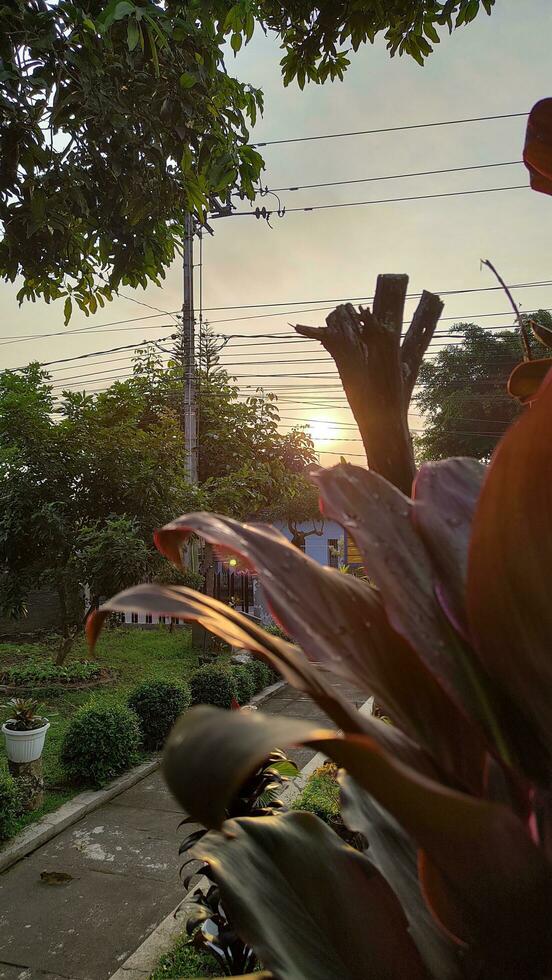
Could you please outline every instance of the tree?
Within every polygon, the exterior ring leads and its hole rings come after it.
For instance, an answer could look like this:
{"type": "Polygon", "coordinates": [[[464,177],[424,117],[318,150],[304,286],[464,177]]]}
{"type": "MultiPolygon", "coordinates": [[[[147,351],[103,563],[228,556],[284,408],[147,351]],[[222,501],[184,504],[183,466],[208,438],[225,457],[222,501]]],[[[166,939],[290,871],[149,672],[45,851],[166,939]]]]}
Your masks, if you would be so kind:
{"type": "MultiPolygon", "coordinates": [[[[0,611],[16,618],[24,614],[26,597],[32,589],[47,587],[55,590],[59,599],[65,656],[73,626],[82,619],[82,587],[90,587],[91,603],[142,578],[168,581],[165,568],[153,545],[153,531],[176,513],[208,507],[240,518],[251,517],[269,506],[283,518],[289,502],[308,490],[301,472],[315,457],[312,441],[303,430],[279,434],[277,409],[273,397],[260,392],[243,402],[222,367],[200,375],[201,437],[205,447],[200,456],[201,485],[193,488],[187,481],[184,446],[179,413],[182,394],[182,368],[175,359],[165,368],[156,349],[148,348],[136,357],[133,377],[94,396],[66,391],[56,403],[48,375],[35,364],[20,372],[5,371],[0,376],[0,611]]],[[[178,572],[171,579],[186,584],[178,572]]]]}
{"type": "Polygon", "coordinates": [[[282,62],[283,84],[341,78],[349,62],[346,52],[384,33],[391,54],[408,54],[421,63],[439,40],[438,28],[469,23],[483,7],[489,14],[495,0],[407,0],[350,2],[343,0],[277,2],[273,0],[191,0],[187,2],[147,0],[85,0],[9,0],[0,4],[0,257],[0,276],[10,281],[23,277],[18,300],[42,298],[47,302],[64,296],[66,321],[70,318],[74,300],[87,315],[109,300],[120,285],[158,283],[180,247],[184,232],[184,211],[191,211],[203,223],[210,208],[227,201],[232,190],[252,200],[263,159],[249,143],[248,127],[262,108],[262,93],[227,74],[223,48],[228,37],[234,53],[252,37],[256,24],[279,35],[285,52],[282,62]]]}
{"type": "Polygon", "coordinates": [[[58,593],[64,642],[70,637],[73,625],[82,619],[81,589],[89,574],[95,595],[108,594],[116,581],[140,569],[150,578],[160,566],[152,542],[153,530],[177,510],[202,506],[201,492],[187,484],[184,463],[183,441],[178,421],[167,412],[158,417],[147,418],[147,387],[140,377],[132,384],[116,384],[96,397],[67,392],[56,404],[48,376],[35,364],[20,372],[3,371],[0,378],[0,607],[3,613],[17,618],[24,613],[26,595],[33,589],[47,587],[58,593]],[[132,569],[124,570],[123,548],[133,552],[132,569]],[[116,541],[120,544],[118,556],[108,557],[116,541]]]}
{"type": "MultiPolygon", "coordinates": [[[[451,329],[459,337],[461,343],[449,344],[431,360],[426,360],[421,366],[419,376],[420,389],[416,397],[416,403],[426,418],[424,432],[416,440],[416,452],[420,459],[441,459],[456,455],[471,456],[483,460],[489,459],[498,441],[521,410],[521,406],[507,394],[506,384],[511,373],[520,360],[521,353],[519,333],[513,329],[494,333],[474,324],[459,323],[451,329]]],[[[534,318],[545,325],[552,322],[549,312],[541,311],[534,318]]],[[[531,344],[535,355],[539,357],[542,347],[535,337],[531,344]]]]}

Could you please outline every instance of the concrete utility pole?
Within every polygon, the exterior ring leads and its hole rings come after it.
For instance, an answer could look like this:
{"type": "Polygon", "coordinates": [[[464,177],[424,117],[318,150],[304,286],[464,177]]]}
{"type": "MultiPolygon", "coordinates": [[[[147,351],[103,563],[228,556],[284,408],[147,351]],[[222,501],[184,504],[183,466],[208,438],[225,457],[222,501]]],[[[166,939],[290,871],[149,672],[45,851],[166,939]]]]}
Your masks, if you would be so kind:
{"type": "Polygon", "coordinates": [[[183,298],[182,315],[183,319],[181,352],[184,372],[183,410],[183,425],[184,431],[187,473],[190,483],[194,484],[198,483],[198,409],[195,355],[195,330],[193,284],[193,251],[194,233],[192,214],[186,213],[185,218],[185,228],[183,248],[183,298]]]}

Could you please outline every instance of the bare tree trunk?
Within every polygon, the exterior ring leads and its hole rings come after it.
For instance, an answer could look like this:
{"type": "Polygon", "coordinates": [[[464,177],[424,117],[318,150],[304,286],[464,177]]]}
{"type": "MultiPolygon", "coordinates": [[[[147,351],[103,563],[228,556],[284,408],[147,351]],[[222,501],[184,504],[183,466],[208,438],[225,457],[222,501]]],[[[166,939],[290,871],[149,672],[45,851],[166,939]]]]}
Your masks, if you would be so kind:
{"type": "Polygon", "coordinates": [[[423,356],[433,335],[444,305],[438,296],[424,291],[401,346],[404,306],[408,283],[407,275],[379,275],[372,311],[361,307],[358,312],[351,304],[340,306],[326,318],[326,327],[295,326],[296,331],[304,336],[319,340],[335,361],[350,406],[360,431],[369,465],[405,493],[410,496],[415,469],[413,452],[407,417],[411,397],[423,356]]]}

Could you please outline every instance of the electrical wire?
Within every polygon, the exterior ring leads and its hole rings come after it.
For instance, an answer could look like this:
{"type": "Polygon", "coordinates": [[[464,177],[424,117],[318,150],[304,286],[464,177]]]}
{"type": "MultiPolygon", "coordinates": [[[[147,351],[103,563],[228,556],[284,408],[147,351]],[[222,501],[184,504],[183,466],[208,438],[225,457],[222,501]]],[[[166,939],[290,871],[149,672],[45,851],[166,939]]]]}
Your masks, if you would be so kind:
{"type": "Polygon", "coordinates": [[[456,119],[452,119],[430,122],[372,129],[360,131],[356,131],[285,138],[254,143],[255,148],[293,143],[353,137],[364,135],[371,135],[412,130],[473,123],[494,120],[527,117],[529,112],[516,112],[456,119]]]}
{"type": "MultiPolygon", "coordinates": [[[[483,188],[460,191],[454,191],[392,198],[350,202],[341,202],[301,207],[285,207],[285,215],[301,212],[311,212],[332,209],[337,209],[406,202],[475,195],[517,190],[522,189],[526,190],[530,189],[529,184],[513,185],[502,187],[483,188]]],[[[255,210],[249,211],[234,211],[226,216],[233,217],[248,216],[259,217],[255,210]]]]}
{"type": "Polygon", "coordinates": [[[295,192],[300,190],[349,185],[353,184],[400,179],[413,178],[422,176],[437,175],[475,170],[496,168],[524,164],[521,160],[491,163],[424,171],[378,176],[305,184],[287,187],[265,188],[261,191],[261,196],[271,193],[295,192]]]}

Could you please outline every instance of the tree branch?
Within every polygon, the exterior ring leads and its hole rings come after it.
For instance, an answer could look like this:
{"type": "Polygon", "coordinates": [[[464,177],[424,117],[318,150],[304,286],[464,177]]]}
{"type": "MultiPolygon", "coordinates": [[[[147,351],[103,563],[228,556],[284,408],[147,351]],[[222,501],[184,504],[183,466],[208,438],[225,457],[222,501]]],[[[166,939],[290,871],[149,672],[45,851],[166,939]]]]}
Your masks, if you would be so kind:
{"type": "Polygon", "coordinates": [[[369,465],[409,496],[415,469],[411,440],[407,422],[409,401],[423,355],[432,336],[443,306],[438,297],[424,293],[402,347],[400,343],[408,277],[404,275],[384,275],[378,277],[372,312],[362,307],[358,313],[351,304],[339,307],[327,317],[326,326],[318,328],[299,325],[294,328],[300,335],[319,340],[335,361],[350,406],[360,431],[369,465]]]}
{"type": "Polygon", "coordinates": [[[444,306],[442,300],[436,295],[424,290],[407,332],[402,342],[401,353],[403,388],[404,396],[407,410],[412,394],[413,388],[416,382],[421,362],[431,340],[444,306]]]}

